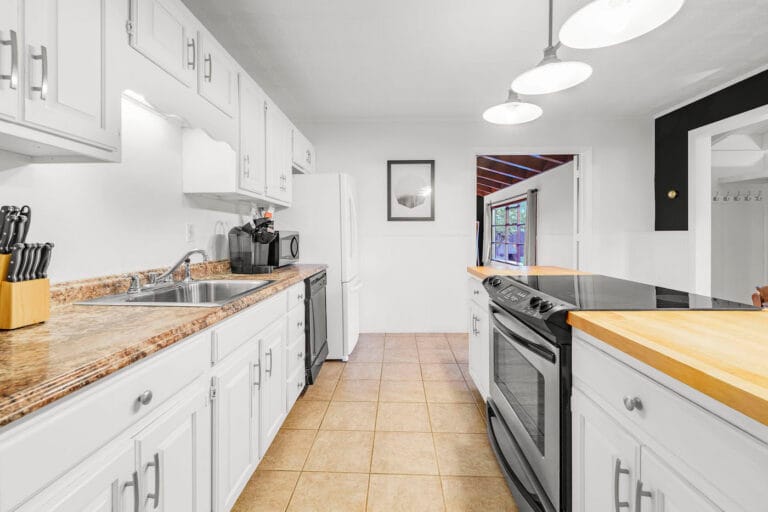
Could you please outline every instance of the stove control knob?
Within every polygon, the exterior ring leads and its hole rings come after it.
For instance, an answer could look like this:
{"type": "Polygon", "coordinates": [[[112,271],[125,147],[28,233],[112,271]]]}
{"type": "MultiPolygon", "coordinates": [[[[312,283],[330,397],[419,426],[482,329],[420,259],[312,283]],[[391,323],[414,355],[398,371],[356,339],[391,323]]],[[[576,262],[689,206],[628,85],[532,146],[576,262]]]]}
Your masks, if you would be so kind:
{"type": "Polygon", "coordinates": [[[539,306],[539,310],[541,313],[545,313],[552,309],[555,305],[549,301],[542,301],[539,306]]]}
{"type": "Polygon", "coordinates": [[[539,296],[534,296],[530,298],[529,303],[532,308],[538,308],[542,301],[542,300],[539,296]]]}
{"type": "Polygon", "coordinates": [[[490,284],[494,287],[498,287],[502,282],[501,278],[497,277],[495,277],[490,280],[490,284]]]}

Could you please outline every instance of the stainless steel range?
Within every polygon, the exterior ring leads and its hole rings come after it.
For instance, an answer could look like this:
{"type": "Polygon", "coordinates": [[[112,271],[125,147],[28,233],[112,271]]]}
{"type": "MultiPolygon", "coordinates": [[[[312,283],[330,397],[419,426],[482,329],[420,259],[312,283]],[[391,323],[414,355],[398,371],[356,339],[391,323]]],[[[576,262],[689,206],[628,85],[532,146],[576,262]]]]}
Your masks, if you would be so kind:
{"type": "Polygon", "coordinates": [[[624,310],[757,309],[752,306],[598,275],[560,275],[556,276],[496,276],[485,279],[484,284],[490,296],[491,341],[490,398],[487,405],[489,438],[520,510],[540,512],[567,512],[571,510],[571,328],[566,322],[568,310],[624,310]]]}

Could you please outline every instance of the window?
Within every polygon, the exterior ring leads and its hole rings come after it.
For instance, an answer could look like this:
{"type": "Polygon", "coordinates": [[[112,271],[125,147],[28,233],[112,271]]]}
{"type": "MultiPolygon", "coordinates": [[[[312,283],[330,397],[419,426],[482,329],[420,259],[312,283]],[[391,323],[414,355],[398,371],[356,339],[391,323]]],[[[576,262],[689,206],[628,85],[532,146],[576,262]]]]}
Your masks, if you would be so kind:
{"type": "Polygon", "coordinates": [[[492,236],[491,259],[517,265],[525,265],[525,249],[527,206],[527,201],[524,199],[492,207],[491,211],[492,223],[492,236]]]}

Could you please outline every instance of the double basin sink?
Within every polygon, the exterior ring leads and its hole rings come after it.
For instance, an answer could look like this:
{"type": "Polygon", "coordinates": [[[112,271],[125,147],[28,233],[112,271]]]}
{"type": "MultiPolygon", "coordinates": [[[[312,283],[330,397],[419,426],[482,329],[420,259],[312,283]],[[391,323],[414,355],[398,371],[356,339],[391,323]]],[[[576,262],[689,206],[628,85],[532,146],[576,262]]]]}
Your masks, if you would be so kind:
{"type": "Polygon", "coordinates": [[[134,293],[128,293],[101,297],[77,303],[83,305],[152,306],[180,306],[219,307],[256,291],[274,282],[270,280],[243,281],[227,280],[200,280],[198,281],[178,282],[166,285],[160,285],[154,288],[144,289],[134,293]]]}

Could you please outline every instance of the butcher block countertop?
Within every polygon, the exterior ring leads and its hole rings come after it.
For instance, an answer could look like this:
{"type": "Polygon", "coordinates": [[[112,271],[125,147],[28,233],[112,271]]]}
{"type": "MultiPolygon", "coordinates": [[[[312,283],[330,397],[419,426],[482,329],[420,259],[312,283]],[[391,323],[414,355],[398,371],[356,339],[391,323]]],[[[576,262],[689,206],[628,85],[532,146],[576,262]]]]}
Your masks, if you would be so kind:
{"type": "Polygon", "coordinates": [[[75,305],[70,302],[126,290],[116,289],[116,281],[127,287],[128,280],[123,276],[91,280],[55,287],[52,293],[53,302],[59,304],[52,308],[50,320],[45,323],[10,331],[0,331],[0,428],[48,404],[204,329],[325,269],[326,265],[293,265],[265,275],[235,275],[228,272],[228,262],[226,267],[203,264],[192,274],[195,279],[275,280],[271,284],[221,307],[164,307],[75,305]]]}
{"type": "Polygon", "coordinates": [[[583,331],[763,424],[768,426],[768,311],[579,311],[569,313],[568,322],[574,327],[583,331]]]}
{"type": "Polygon", "coordinates": [[[510,275],[514,276],[527,275],[584,275],[589,273],[555,266],[523,266],[516,268],[501,268],[490,266],[471,266],[466,268],[469,274],[482,279],[495,275],[510,275]]]}
{"type": "MultiPolygon", "coordinates": [[[[568,314],[569,324],[683,383],[763,424],[768,426],[768,310],[760,311],[575,311],[568,314]]],[[[494,275],[551,275],[584,273],[556,267],[536,266],[510,270],[503,270],[491,267],[467,267],[471,275],[483,278],[494,275]]]]}

